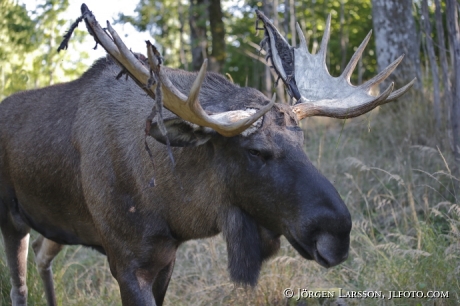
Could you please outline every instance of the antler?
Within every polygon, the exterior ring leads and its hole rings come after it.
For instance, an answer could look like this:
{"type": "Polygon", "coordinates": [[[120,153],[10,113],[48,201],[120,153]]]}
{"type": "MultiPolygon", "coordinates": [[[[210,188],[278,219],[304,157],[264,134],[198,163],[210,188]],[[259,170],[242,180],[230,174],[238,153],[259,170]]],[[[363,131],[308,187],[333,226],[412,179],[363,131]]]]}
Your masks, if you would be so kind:
{"type": "MultiPolygon", "coordinates": [[[[188,97],[179,91],[172,83],[165,72],[160,67],[159,55],[155,55],[154,46],[147,42],[147,50],[149,58],[150,69],[157,72],[162,88],[164,106],[172,112],[184,120],[197,125],[211,128],[220,134],[227,137],[236,136],[248,128],[269,110],[273,106],[275,99],[254,113],[241,110],[212,115],[208,115],[201,106],[198,98],[201,86],[206,75],[207,61],[205,60],[192,86],[188,97]]],[[[151,71],[140,61],[135,56],[126,46],[107,20],[107,29],[110,34],[110,36],[103,30],[85,4],[83,4],[81,9],[89,31],[99,43],[137,83],[142,88],[152,97],[155,97],[154,92],[156,84],[152,84],[151,77],[151,71]]]]}
{"type": "Polygon", "coordinates": [[[327,70],[326,63],[327,44],[329,40],[331,16],[328,17],[319,52],[313,55],[309,52],[304,34],[298,23],[296,28],[300,39],[300,46],[296,48],[291,47],[282,37],[274,26],[262,12],[256,11],[258,18],[263,22],[266,36],[260,45],[266,47],[276,72],[288,87],[290,95],[299,101],[292,108],[297,115],[299,120],[311,116],[322,116],[333,117],[342,119],[356,117],[368,112],[378,106],[392,101],[403,95],[414,83],[415,79],[405,86],[393,92],[393,83],[377,97],[370,95],[371,87],[380,83],[396,68],[403,58],[402,55],[375,77],[359,86],[353,86],[350,81],[350,77],[360,58],[371,36],[371,31],[358,48],[345,69],[339,77],[332,77],[327,70]],[[286,63],[294,62],[294,67],[290,75],[285,72],[286,63]],[[300,94],[300,99],[295,95],[296,91],[300,94]]]}

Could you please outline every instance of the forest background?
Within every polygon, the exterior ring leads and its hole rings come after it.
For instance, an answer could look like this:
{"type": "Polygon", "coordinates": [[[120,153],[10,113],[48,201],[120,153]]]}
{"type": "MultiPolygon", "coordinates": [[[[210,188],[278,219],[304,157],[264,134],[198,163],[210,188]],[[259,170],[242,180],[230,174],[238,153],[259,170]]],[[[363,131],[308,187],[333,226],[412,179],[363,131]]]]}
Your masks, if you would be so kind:
{"type": "MultiPolygon", "coordinates": [[[[392,305],[457,305],[460,301],[460,78],[460,60],[459,1],[453,0],[302,0],[253,1],[197,0],[140,0],[134,13],[121,13],[114,22],[119,24],[128,23],[149,36],[160,49],[168,66],[196,71],[206,57],[210,61],[209,69],[223,74],[239,85],[257,88],[269,96],[276,90],[280,103],[289,101],[281,83],[276,86],[273,72],[267,67],[263,52],[259,54],[261,35],[256,36],[254,9],[259,9],[269,16],[291,45],[296,46],[295,22],[300,23],[313,53],[318,49],[328,13],[332,15],[332,32],[326,65],[333,76],[338,76],[369,31],[373,29],[373,36],[352,77],[352,84],[359,84],[375,75],[400,55],[405,53],[405,59],[389,79],[399,88],[415,77],[417,81],[412,90],[397,102],[379,108],[369,114],[353,120],[310,118],[304,121],[306,152],[316,167],[333,182],[352,213],[353,224],[350,257],[343,265],[327,270],[303,259],[283,240],[281,252],[264,265],[259,284],[255,289],[246,289],[231,284],[226,269],[226,250],[221,237],[185,243],[179,250],[176,266],[166,298],[166,305],[206,305],[210,304],[253,305],[297,304],[303,301],[284,300],[283,288],[363,290],[379,291],[408,290],[449,292],[449,298],[421,298],[386,301],[392,305]]],[[[75,33],[70,46],[71,52],[55,52],[63,35],[73,21],[63,17],[70,1],[36,1],[33,9],[13,0],[0,0],[0,100],[17,91],[41,87],[77,78],[88,68],[92,45],[83,27],[75,33]]],[[[117,286],[109,271],[104,257],[90,250],[75,246],[66,248],[55,260],[54,268],[59,305],[81,305],[120,304],[117,286]]],[[[43,289],[33,265],[33,252],[29,254],[29,301],[34,305],[45,305],[43,289]]],[[[3,251],[0,250],[0,304],[8,306],[10,285],[3,251]]],[[[342,303],[353,305],[383,304],[379,299],[358,300],[310,299],[308,305],[342,303]]]]}

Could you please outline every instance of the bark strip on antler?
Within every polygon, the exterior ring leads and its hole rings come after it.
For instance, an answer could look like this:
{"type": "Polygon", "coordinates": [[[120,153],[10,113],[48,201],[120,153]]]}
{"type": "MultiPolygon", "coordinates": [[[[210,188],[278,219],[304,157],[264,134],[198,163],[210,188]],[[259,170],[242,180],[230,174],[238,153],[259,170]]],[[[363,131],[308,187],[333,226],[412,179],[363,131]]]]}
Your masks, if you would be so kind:
{"type": "Polygon", "coordinates": [[[154,51],[151,44],[147,42],[147,51],[149,55],[149,63],[150,67],[146,67],[142,62],[137,59],[134,55],[126,46],[108,21],[107,28],[110,36],[102,29],[92,13],[88,9],[83,3],[82,9],[87,25],[97,41],[127,72],[153,99],[155,97],[154,91],[156,84],[152,84],[150,69],[155,70],[161,82],[164,106],[172,112],[184,120],[197,125],[211,128],[223,136],[230,137],[238,135],[255,123],[261,117],[274,105],[274,99],[268,104],[262,107],[255,113],[245,111],[241,110],[240,116],[224,116],[208,115],[201,106],[198,98],[201,86],[206,75],[207,61],[204,62],[191,89],[188,98],[174,86],[163,69],[161,69],[157,56],[153,55],[154,51]]]}
{"type": "Polygon", "coordinates": [[[291,47],[279,32],[262,12],[256,11],[258,17],[264,24],[266,35],[262,45],[266,47],[276,72],[282,78],[289,90],[290,95],[299,101],[292,107],[299,120],[311,116],[325,116],[339,118],[349,118],[356,117],[368,112],[378,106],[392,101],[403,95],[414,84],[415,79],[405,86],[393,92],[393,83],[377,97],[370,95],[371,87],[380,83],[394,70],[404,57],[402,55],[375,77],[361,85],[355,86],[351,84],[350,77],[360,58],[371,36],[371,31],[366,37],[359,47],[342,73],[339,77],[332,77],[327,70],[326,61],[327,46],[329,41],[331,16],[328,17],[320,48],[317,54],[310,54],[305,37],[298,23],[297,30],[300,42],[299,46],[295,48],[291,47]],[[287,58],[289,65],[291,58],[294,59],[294,76],[288,80],[284,63],[287,58]],[[297,91],[301,94],[299,99],[292,93],[297,91]],[[286,50],[292,51],[291,56],[286,56],[286,50]]]}
{"type": "MultiPolygon", "coordinates": [[[[294,76],[295,71],[294,50],[288,43],[271,22],[263,13],[256,9],[256,12],[258,19],[263,21],[265,32],[265,36],[260,44],[261,48],[267,48],[267,53],[266,60],[271,59],[273,69],[277,72],[278,78],[282,80],[286,87],[290,96],[298,100],[301,98],[300,94],[297,88],[294,76]]],[[[260,30],[259,29],[256,23],[256,30],[260,30]]]]}

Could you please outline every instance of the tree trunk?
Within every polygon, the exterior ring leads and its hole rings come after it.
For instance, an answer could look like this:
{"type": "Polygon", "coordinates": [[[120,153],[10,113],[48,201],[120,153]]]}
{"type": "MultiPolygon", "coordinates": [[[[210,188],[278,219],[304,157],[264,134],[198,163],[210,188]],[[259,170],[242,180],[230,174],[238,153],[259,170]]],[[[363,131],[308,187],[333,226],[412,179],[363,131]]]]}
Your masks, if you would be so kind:
{"type": "Polygon", "coordinates": [[[440,100],[438,67],[431,34],[432,30],[429,16],[428,5],[427,0],[422,0],[421,7],[422,5],[422,12],[426,46],[431,69],[433,89],[433,110],[435,121],[436,132],[438,133],[440,131],[441,119],[440,100]]]}
{"type": "MultiPolygon", "coordinates": [[[[451,116],[450,115],[450,108],[452,104],[451,81],[450,83],[446,48],[446,44],[444,36],[443,16],[441,10],[441,5],[439,0],[435,0],[436,8],[435,12],[436,18],[436,29],[438,46],[439,58],[442,70],[442,78],[444,86],[444,113],[445,113],[444,117],[449,121],[451,116]]],[[[450,127],[450,124],[445,125],[450,127]]]]}
{"type": "Polygon", "coordinates": [[[283,25],[284,35],[286,38],[286,39],[288,38],[289,28],[289,20],[291,16],[290,15],[290,11],[289,4],[290,0],[285,0],[284,3],[284,16],[283,25]]]}
{"type": "MultiPolygon", "coordinates": [[[[266,64],[264,74],[264,85],[263,92],[267,97],[271,98],[273,94],[273,89],[275,89],[277,97],[278,102],[285,103],[286,101],[284,86],[282,80],[277,83],[275,88],[273,88],[272,74],[274,74],[269,66],[271,66],[271,61],[269,60],[266,64]]],[[[263,0],[263,11],[266,16],[271,19],[273,24],[278,28],[278,14],[277,10],[278,6],[278,0],[273,1],[263,0]]]]}
{"type": "Polygon", "coordinates": [[[347,64],[347,46],[348,40],[345,33],[344,29],[345,21],[345,15],[344,0],[340,0],[340,38],[341,54],[342,58],[341,63],[341,70],[342,72],[345,68],[347,64]]]}
{"type": "Polygon", "coordinates": [[[207,19],[206,16],[206,5],[205,0],[190,0],[190,10],[189,17],[191,45],[192,61],[192,70],[196,71],[200,69],[203,62],[206,57],[207,59],[207,47],[206,24],[207,19]]]}
{"type": "Polygon", "coordinates": [[[453,97],[452,102],[451,119],[453,139],[453,147],[457,168],[457,175],[460,171],[460,30],[458,20],[457,2],[454,0],[446,0],[447,20],[448,30],[453,52],[453,76],[452,89],[453,97]]]}
{"type": "Polygon", "coordinates": [[[289,19],[290,24],[291,40],[291,46],[296,46],[296,27],[295,29],[296,22],[295,5],[295,1],[293,0],[289,0],[289,12],[290,21],[289,19]]]}
{"type": "MultiPolygon", "coordinates": [[[[311,34],[312,40],[311,48],[310,52],[315,55],[319,46],[317,34],[317,23],[315,18],[312,18],[312,36],[311,34]]],[[[310,8],[312,17],[313,16],[315,16],[315,11],[316,1],[313,1],[312,0],[310,8]]]]}
{"type": "MultiPolygon", "coordinates": [[[[265,95],[268,97],[272,96],[271,95],[272,89],[272,82],[270,69],[269,64],[267,61],[264,72],[264,86],[263,90],[265,95]]],[[[272,2],[267,0],[263,0],[263,12],[269,19],[272,15],[273,10],[272,6],[272,2]]]]}
{"type": "Polygon", "coordinates": [[[391,82],[395,82],[395,87],[398,88],[405,85],[415,77],[417,77],[416,89],[421,89],[421,76],[419,52],[419,45],[414,18],[412,14],[412,0],[372,0],[372,10],[374,31],[375,35],[377,60],[380,72],[401,55],[405,53],[405,58],[394,72],[382,84],[381,89],[386,89],[391,82]]]}
{"type": "Polygon", "coordinates": [[[272,12],[270,13],[270,17],[271,15],[273,19],[272,21],[275,27],[278,28],[279,28],[278,17],[278,7],[279,1],[277,0],[272,0],[272,12]]]}
{"type": "Polygon", "coordinates": [[[226,57],[225,34],[225,29],[223,21],[223,15],[220,0],[210,0],[208,9],[209,13],[209,17],[211,33],[212,37],[212,50],[210,58],[210,66],[209,70],[216,72],[222,72],[226,57]]]}
{"type": "Polygon", "coordinates": [[[179,3],[178,6],[179,21],[180,25],[179,30],[180,40],[179,55],[181,64],[185,70],[188,70],[188,62],[185,55],[184,29],[185,23],[184,9],[183,5],[179,3]]]}

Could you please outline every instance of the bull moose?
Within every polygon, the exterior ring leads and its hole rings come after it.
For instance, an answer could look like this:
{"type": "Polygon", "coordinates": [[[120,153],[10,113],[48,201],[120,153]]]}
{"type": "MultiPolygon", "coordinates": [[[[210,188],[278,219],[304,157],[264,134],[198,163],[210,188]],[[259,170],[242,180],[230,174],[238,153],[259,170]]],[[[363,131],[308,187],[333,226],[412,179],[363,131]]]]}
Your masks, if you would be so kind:
{"type": "Polygon", "coordinates": [[[212,236],[222,232],[227,244],[229,275],[234,282],[254,286],[257,281],[262,262],[279,250],[281,234],[305,258],[326,267],[337,265],[347,259],[352,221],[348,209],[331,183],[316,170],[303,151],[304,137],[298,121],[310,116],[349,118],[361,115],[404,94],[413,83],[393,92],[393,84],[377,97],[369,95],[370,87],[384,80],[401,61],[401,57],[373,79],[357,87],[351,85],[350,77],[371,35],[365,39],[339,78],[330,77],[325,66],[325,57],[330,28],[329,17],[319,53],[309,54],[305,38],[299,26],[300,47],[292,48],[267,18],[257,10],[257,17],[262,23],[265,37],[261,44],[266,49],[274,67],[296,104],[275,103],[256,89],[237,86],[218,74],[206,72],[206,63],[195,73],[164,67],[153,46],[147,45],[148,57],[132,54],[109,24],[104,31],[84,3],[81,17],[96,40],[110,55],[99,60],[77,80],[40,89],[16,93],[0,103],[0,224],[12,283],[11,296],[13,305],[27,304],[26,263],[30,228],[41,234],[32,244],[38,269],[44,284],[48,305],[56,305],[51,268],[51,262],[64,245],[85,245],[106,254],[111,272],[119,285],[123,305],[162,305],[173,269],[177,247],[184,241],[212,236]],[[151,109],[163,103],[166,109],[157,108],[156,117],[147,117],[151,109]],[[131,78],[119,78],[120,66],[131,78]]]}

